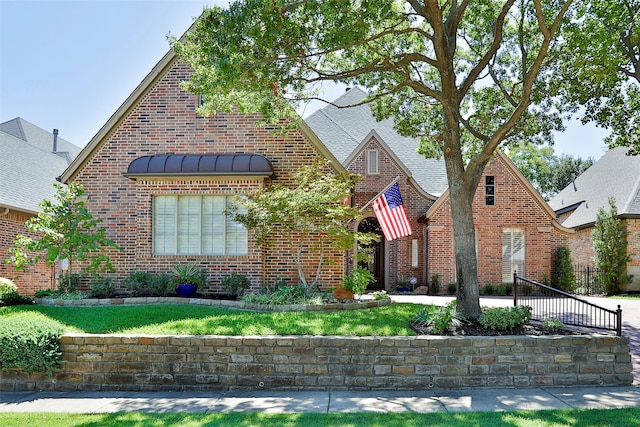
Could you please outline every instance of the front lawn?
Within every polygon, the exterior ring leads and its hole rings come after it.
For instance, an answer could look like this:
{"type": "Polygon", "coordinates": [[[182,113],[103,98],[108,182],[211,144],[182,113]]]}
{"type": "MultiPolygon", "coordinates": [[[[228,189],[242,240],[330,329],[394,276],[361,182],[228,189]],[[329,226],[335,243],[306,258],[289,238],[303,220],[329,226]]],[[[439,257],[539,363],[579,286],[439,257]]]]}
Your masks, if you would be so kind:
{"type": "Polygon", "coordinates": [[[356,336],[408,336],[416,334],[409,328],[409,321],[419,310],[422,305],[412,304],[392,304],[384,307],[362,310],[327,312],[254,312],[193,305],[168,305],[161,305],[77,307],[33,306],[22,306],[0,307],[0,320],[14,316],[24,316],[35,319],[39,317],[49,318],[62,324],[66,333],[123,334],[199,335],[333,335],[356,336]]]}
{"type": "Polygon", "coordinates": [[[129,413],[99,414],[25,413],[0,413],[0,425],[8,427],[31,425],[38,425],[50,427],[91,426],[179,426],[183,427],[216,426],[291,426],[350,426],[382,427],[393,426],[436,426],[459,427],[485,426],[500,427],[553,427],[588,426],[609,427],[636,426],[640,425],[640,409],[635,408],[604,410],[555,410],[543,411],[430,413],[426,414],[402,413],[301,414],[232,413],[228,414],[195,414],[191,413],[169,414],[129,413]]]}

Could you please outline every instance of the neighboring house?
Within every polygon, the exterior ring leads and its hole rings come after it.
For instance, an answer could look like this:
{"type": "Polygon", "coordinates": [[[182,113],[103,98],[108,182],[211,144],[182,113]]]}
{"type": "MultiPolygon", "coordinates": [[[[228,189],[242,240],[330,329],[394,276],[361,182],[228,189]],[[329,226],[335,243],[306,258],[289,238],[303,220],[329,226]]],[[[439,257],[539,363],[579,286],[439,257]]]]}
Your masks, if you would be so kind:
{"type": "Polygon", "coordinates": [[[608,151],[596,162],[553,198],[549,203],[559,217],[564,226],[575,230],[575,234],[569,239],[568,243],[573,261],[577,264],[592,266],[594,256],[592,231],[594,227],[598,211],[602,208],[609,210],[609,198],[615,199],[619,219],[628,232],[628,254],[631,259],[627,267],[627,274],[633,275],[632,282],[627,289],[633,291],[640,291],[640,156],[628,156],[626,147],[617,147],[608,151]]]}
{"type": "Polygon", "coordinates": [[[0,222],[0,276],[12,279],[18,285],[20,293],[32,295],[36,290],[54,287],[54,269],[43,263],[32,266],[25,272],[17,272],[12,264],[5,264],[4,260],[9,256],[7,250],[13,246],[13,242],[18,234],[28,234],[24,223],[39,212],[39,203],[46,199],[53,199],[55,192],[54,184],[57,178],[68,166],[73,158],[80,152],[80,148],[59,137],[56,129],[52,134],[19,117],[0,124],[0,222]]]}
{"type": "MultiPolygon", "coordinates": [[[[355,87],[348,91],[328,106],[314,113],[305,120],[320,139],[350,172],[362,175],[363,179],[355,191],[355,206],[364,206],[365,219],[360,225],[363,229],[379,231],[379,226],[369,202],[398,176],[401,190],[413,231],[411,236],[388,242],[382,237],[374,252],[369,266],[375,272],[379,287],[390,290],[400,277],[415,277],[420,285],[428,285],[433,275],[438,274],[441,285],[456,281],[453,235],[444,161],[425,158],[417,153],[418,140],[401,136],[394,130],[392,120],[376,121],[367,105],[343,108],[361,102],[367,94],[355,87]]],[[[498,151],[485,170],[473,203],[476,228],[476,243],[478,254],[478,279],[480,285],[512,283],[514,271],[537,280],[550,277],[554,249],[565,242],[567,235],[572,232],[557,222],[553,211],[515,166],[507,156],[498,151]]]]}
{"type": "MultiPolygon", "coordinates": [[[[248,276],[254,288],[284,279],[296,284],[297,274],[288,243],[280,236],[273,236],[273,246],[259,247],[248,232],[225,215],[226,207],[235,197],[278,182],[289,183],[294,172],[319,156],[329,160],[333,170],[361,174],[364,179],[354,191],[353,204],[362,208],[365,219],[355,226],[362,230],[380,233],[379,225],[372,212],[371,201],[395,179],[400,186],[414,234],[389,242],[383,238],[375,247],[368,264],[377,279],[372,288],[391,290],[400,278],[416,277],[419,285],[427,285],[432,275],[438,274],[443,284],[456,280],[445,168],[442,161],[425,159],[416,152],[418,141],[397,135],[390,120],[375,122],[368,106],[349,108],[325,107],[281,134],[273,126],[257,127],[260,116],[220,113],[211,117],[200,117],[195,110],[201,99],[179,87],[192,71],[171,51],[165,55],[60,177],[64,183],[77,182],[84,185],[88,196],[87,207],[108,228],[108,234],[123,250],[109,252],[119,279],[134,271],[167,272],[177,263],[196,263],[209,271],[209,281],[202,293],[222,292],[220,278],[234,271],[248,276]]],[[[487,169],[476,197],[480,284],[502,282],[513,269],[539,280],[550,275],[552,250],[565,239],[565,229],[555,222],[552,210],[506,157],[498,153],[487,169]],[[485,207],[490,178],[495,203],[485,207]]],[[[329,261],[319,282],[325,287],[336,286],[353,267],[353,254],[336,250],[324,258],[329,261]]],[[[336,101],[337,105],[351,105],[366,96],[362,90],[352,88],[336,101]]],[[[307,252],[303,257],[307,270],[316,265],[317,256],[307,252]]]]}

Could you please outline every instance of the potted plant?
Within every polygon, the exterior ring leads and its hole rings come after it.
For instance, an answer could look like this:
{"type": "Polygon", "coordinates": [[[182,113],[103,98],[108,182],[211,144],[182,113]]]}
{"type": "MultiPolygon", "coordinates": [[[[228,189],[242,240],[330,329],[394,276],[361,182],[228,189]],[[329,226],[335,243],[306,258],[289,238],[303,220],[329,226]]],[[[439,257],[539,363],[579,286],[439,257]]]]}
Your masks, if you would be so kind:
{"type": "Polygon", "coordinates": [[[412,287],[410,282],[409,279],[404,276],[399,276],[396,282],[396,288],[398,292],[410,292],[412,291],[412,287]]]}
{"type": "Polygon", "coordinates": [[[192,264],[181,264],[175,266],[173,272],[175,276],[174,281],[176,293],[180,296],[185,297],[189,297],[195,295],[199,286],[204,285],[206,277],[206,271],[192,264]]]}

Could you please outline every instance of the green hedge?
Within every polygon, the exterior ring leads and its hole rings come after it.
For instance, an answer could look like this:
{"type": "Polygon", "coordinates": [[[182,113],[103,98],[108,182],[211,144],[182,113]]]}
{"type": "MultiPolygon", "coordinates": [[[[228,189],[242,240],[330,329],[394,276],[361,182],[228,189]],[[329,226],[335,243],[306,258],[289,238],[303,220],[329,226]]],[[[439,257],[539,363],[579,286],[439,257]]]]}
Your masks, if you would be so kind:
{"type": "Polygon", "coordinates": [[[59,340],[63,333],[63,327],[56,322],[44,319],[29,319],[18,315],[6,317],[0,324],[0,370],[5,370],[18,368],[27,372],[44,372],[51,374],[59,365],[61,358],[59,340]]]}

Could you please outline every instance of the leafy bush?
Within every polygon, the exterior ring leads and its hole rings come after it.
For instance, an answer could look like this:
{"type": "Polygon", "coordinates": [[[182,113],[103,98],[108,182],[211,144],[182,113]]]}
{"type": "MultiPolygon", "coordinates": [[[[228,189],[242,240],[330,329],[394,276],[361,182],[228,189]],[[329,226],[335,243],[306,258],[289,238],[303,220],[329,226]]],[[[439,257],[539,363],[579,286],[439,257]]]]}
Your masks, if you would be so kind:
{"type": "Polygon", "coordinates": [[[1,301],[5,306],[24,305],[30,305],[35,302],[29,297],[24,295],[20,295],[16,292],[4,294],[1,301]]]}
{"type": "Polygon", "coordinates": [[[18,368],[28,372],[46,372],[50,374],[57,368],[61,359],[59,340],[63,333],[63,327],[56,322],[45,319],[34,320],[18,315],[6,317],[0,325],[0,370],[18,368]]]}
{"type": "Polygon", "coordinates": [[[504,307],[489,308],[484,308],[479,320],[480,324],[487,329],[490,329],[500,331],[512,331],[517,327],[529,323],[531,316],[531,307],[526,306],[504,307]]]}
{"type": "Polygon", "coordinates": [[[554,256],[551,280],[551,286],[557,289],[567,292],[573,292],[576,288],[576,279],[572,262],[570,248],[562,246],[556,249],[554,256]]]}
{"type": "Polygon", "coordinates": [[[152,274],[148,272],[140,271],[133,271],[124,279],[123,284],[131,293],[134,297],[150,293],[150,284],[152,280],[152,274]]]}
{"type": "Polygon", "coordinates": [[[423,306],[417,314],[412,318],[411,322],[419,325],[432,327],[435,334],[440,334],[460,325],[464,319],[457,310],[455,299],[445,306],[427,305],[423,306]]]}
{"type": "Polygon", "coordinates": [[[229,295],[240,296],[244,294],[245,290],[249,288],[250,282],[247,276],[245,275],[233,272],[229,275],[224,276],[221,280],[222,285],[225,290],[229,295]]]}
{"type": "Polygon", "coordinates": [[[504,284],[496,287],[496,294],[499,296],[504,296],[511,295],[513,290],[511,285],[504,285],[504,284]]]}
{"type": "Polygon", "coordinates": [[[371,294],[376,301],[389,298],[389,297],[386,292],[387,291],[381,290],[383,291],[376,291],[371,294]]]}
{"type": "Polygon", "coordinates": [[[149,292],[151,296],[166,296],[174,289],[173,278],[172,274],[163,273],[152,275],[149,285],[149,292]]]}
{"type": "Polygon", "coordinates": [[[309,292],[306,286],[300,284],[293,286],[279,286],[275,291],[267,291],[260,293],[248,293],[241,297],[242,301],[250,303],[273,305],[303,304],[316,305],[336,302],[335,297],[329,292],[321,292],[317,291],[309,292]]]}
{"type": "Polygon", "coordinates": [[[486,295],[493,295],[494,293],[494,286],[490,284],[488,284],[483,287],[483,294],[486,295]]]}
{"type": "Polygon", "coordinates": [[[109,298],[115,296],[115,287],[112,278],[108,277],[104,278],[97,277],[93,279],[91,289],[89,295],[92,298],[109,298]]]}
{"type": "Polygon", "coordinates": [[[431,277],[430,292],[431,294],[438,295],[440,291],[439,275],[434,273],[431,277]]]}
{"type": "Polygon", "coordinates": [[[452,282],[448,284],[447,289],[447,290],[450,295],[455,295],[457,291],[457,284],[458,283],[452,282]]]}
{"type": "Polygon", "coordinates": [[[342,280],[342,287],[347,290],[351,292],[355,295],[362,295],[366,289],[369,284],[376,280],[374,276],[368,269],[362,267],[358,267],[352,271],[349,275],[342,280]]]}
{"type": "Polygon", "coordinates": [[[1,277],[0,278],[0,300],[4,300],[5,295],[15,293],[19,292],[18,291],[17,287],[14,283],[14,282],[7,278],[1,277]]]}
{"type": "Polygon", "coordinates": [[[564,326],[563,322],[558,319],[554,318],[550,318],[552,319],[545,319],[543,323],[543,326],[552,332],[557,332],[563,329],[565,327],[564,326]]]}

